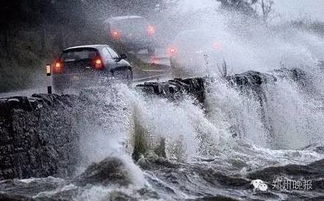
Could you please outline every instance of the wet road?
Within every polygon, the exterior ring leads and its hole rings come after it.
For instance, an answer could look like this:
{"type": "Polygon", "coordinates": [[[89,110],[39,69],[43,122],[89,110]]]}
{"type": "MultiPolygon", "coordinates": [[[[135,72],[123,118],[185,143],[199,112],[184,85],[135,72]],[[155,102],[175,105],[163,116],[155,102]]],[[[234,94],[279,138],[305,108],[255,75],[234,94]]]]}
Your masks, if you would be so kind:
{"type": "MultiPolygon", "coordinates": [[[[141,83],[149,81],[164,81],[172,78],[171,77],[169,70],[170,70],[170,63],[166,53],[165,48],[160,48],[156,50],[156,56],[152,57],[148,56],[146,52],[144,51],[139,52],[138,57],[139,58],[144,62],[150,64],[152,64],[152,69],[148,69],[142,70],[138,68],[134,68],[134,86],[141,83]],[[154,65],[158,66],[159,67],[154,67],[154,65]]],[[[35,87],[28,89],[13,91],[4,93],[0,93],[0,98],[18,96],[30,96],[34,94],[38,94],[47,93],[47,88],[48,84],[44,83],[40,85],[42,86],[35,87]]],[[[72,93],[74,92],[72,91],[68,91],[72,93]]],[[[47,82],[50,83],[50,81],[47,82]]]]}

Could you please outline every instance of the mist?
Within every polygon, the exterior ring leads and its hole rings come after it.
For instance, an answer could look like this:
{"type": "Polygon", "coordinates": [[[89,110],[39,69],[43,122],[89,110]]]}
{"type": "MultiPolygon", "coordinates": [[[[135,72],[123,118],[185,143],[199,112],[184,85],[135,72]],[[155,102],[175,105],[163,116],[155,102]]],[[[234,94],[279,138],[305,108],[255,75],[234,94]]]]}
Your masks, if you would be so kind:
{"type": "Polygon", "coordinates": [[[312,19],[315,20],[323,21],[324,19],[324,2],[321,0],[277,0],[273,1],[275,2],[274,8],[280,16],[281,16],[287,19],[293,19],[307,17],[312,19]]]}
{"type": "MultiPolygon", "coordinates": [[[[299,27],[294,26],[291,21],[300,19],[297,13],[300,13],[300,9],[305,8],[305,13],[314,13],[314,19],[321,19],[321,6],[320,1],[292,1],[288,2],[276,1],[267,22],[265,22],[259,17],[247,15],[243,13],[231,10],[224,10],[217,1],[206,0],[202,1],[186,0],[179,0],[176,6],[168,8],[163,14],[162,22],[174,28],[172,30],[174,34],[173,38],[176,38],[177,33],[187,30],[199,30],[203,35],[202,31],[214,36],[222,46],[222,53],[223,59],[215,58],[207,54],[208,60],[199,57],[200,69],[192,69],[193,75],[212,74],[217,74],[218,67],[224,60],[232,73],[237,73],[249,70],[255,70],[263,72],[282,67],[292,68],[290,67],[310,66],[315,65],[324,58],[323,53],[324,45],[323,35],[312,32],[312,30],[304,30],[299,27]],[[283,11],[287,12],[290,18],[284,18],[283,11]],[[202,70],[203,66],[207,68],[202,70]],[[298,3],[303,2],[303,4],[298,3]]],[[[204,46],[205,43],[211,42],[197,36],[194,42],[200,42],[204,46]]],[[[258,16],[260,9],[256,3],[254,7],[258,16]]],[[[194,41],[187,40],[188,45],[194,41]]],[[[304,22],[310,25],[312,21],[304,22]]],[[[170,37],[170,44],[174,43],[170,37]]],[[[196,47],[194,51],[202,47],[196,47]]]]}

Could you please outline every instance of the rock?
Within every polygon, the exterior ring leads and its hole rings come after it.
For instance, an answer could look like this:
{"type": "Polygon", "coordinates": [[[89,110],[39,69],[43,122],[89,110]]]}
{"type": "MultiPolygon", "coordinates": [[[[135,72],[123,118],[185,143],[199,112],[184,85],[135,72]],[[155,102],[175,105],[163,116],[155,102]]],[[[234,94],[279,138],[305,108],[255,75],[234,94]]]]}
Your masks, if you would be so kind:
{"type": "Polygon", "coordinates": [[[132,197],[121,192],[112,192],[107,199],[107,200],[114,201],[138,201],[138,199],[132,197]]]}
{"type": "Polygon", "coordinates": [[[98,163],[95,163],[88,167],[85,172],[80,175],[76,180],[77,184],[81,185],[94,184],[106,185],[113,184],[117,184],[125,186],[131,183],[131,180],[129,174],[128,169],[125,164],[125,162],[120,159],[116,157],[109,157],[98,163]]]}
{"type": "Polygon", "coordinates": [[[226,80],[230,82],[229,83],[233,85],[238,86],[241,88],[250,88],[257,87],[263,84],[272,83],[273,83],[278,80],[276,78],[276,77],[270,74],[257,72],[255,71],[249,71],[244,73],[226,77],[226,80]]]}
{"type": "Polygon", "coordinates": [[[14,195],[4,194],[0,192],[0,201],[34,201],[33,199],[18,195],[14,195]]]}
{"type": "Polygon", "coordinates": [[[187,94],[195,98],[198,102],[203,103],[205,98],[204,78],[197,78],[181,79],[177,78],[177,79],[166,81],[168,82],[146,82],[143,84],[137,85],[136,88],[148,94],[152,94],[157,95],[161,97],[167,98],[172,101],[181,99],[184,95],[185,94],[187,94]]]}

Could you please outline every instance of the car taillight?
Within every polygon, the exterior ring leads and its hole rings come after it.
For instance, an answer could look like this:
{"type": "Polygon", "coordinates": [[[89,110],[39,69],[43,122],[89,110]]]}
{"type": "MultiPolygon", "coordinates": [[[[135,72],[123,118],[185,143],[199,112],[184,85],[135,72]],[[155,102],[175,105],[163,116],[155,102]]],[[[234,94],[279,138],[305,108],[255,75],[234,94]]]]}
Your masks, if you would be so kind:
{"type": "Polygon", "coordinates": [[[160,63],[160,59],[156,57],[152,56],[154,57],[151,57],[151,64],[159,64],[160,63]]]}
{"type": "Polygon", "coordinates": [[[64,70],[64,64],[61,60],[57,60],[54,64],[53,69],[53,73],[56,74],[62,74],[64,70]]]}
{"type": "Polygon", "coordinates": [[[169,46],[168,51],[169,56],[174,56],[177,52],[177,48],[175,47],[170,47],[169,46]]]}
{"type": "Polygon", "coordinates": [[[217,42],[214,42],[213,44],[213,48],[217,50],[221,50],[222,48],[221,44],[217,42]]]}
{"type": "Polygon", "coordinates": [[[94,69],[99,70],[103,70],[104,66],[101,58],[95,58],[93,62],[93,65],[94,69]]]}
{"type": "Polygon", "coordinates": [[[112,38],[116,40],[119,40],[121,37],[121,32],[118,30],[112,30],[111,33],[112,38]]]}
{"type": "Polygon", "coordinates": [[[156,30],[154,26],[150,25],[147,27],[147,33],[149,36],[153,36],[156,32],[156,30]]]}

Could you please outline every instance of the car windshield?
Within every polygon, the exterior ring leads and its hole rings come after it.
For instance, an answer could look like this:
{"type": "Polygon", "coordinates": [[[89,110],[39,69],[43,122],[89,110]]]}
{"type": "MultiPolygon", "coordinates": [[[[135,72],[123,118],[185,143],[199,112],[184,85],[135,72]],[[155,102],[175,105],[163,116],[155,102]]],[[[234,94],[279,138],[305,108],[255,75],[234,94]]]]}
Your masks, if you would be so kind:
{"type": "Polygon", "coordinates": [[[120,30],[124,32],[130,33],[135,32],[145,32],[149,24],[145,19],[139,18],[137,19],[126,19],[112,22],[111,27],[113,28],[111,29],[116,29],[120,30]]]}
{"type": "Polygon", "coordinates": [[[64,62],[71,62],[75,61],[86,60],[93,59],[98,56],[98,52],[96,49],[88,48],[81,48],[79,49],[72,49],[64,51],[61,57],[64,62]]]}

